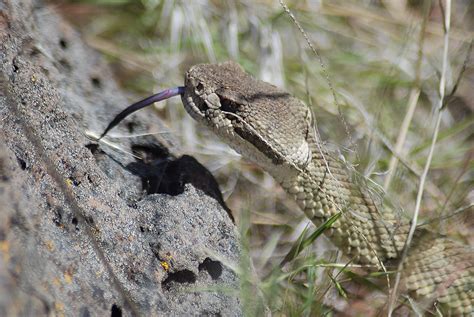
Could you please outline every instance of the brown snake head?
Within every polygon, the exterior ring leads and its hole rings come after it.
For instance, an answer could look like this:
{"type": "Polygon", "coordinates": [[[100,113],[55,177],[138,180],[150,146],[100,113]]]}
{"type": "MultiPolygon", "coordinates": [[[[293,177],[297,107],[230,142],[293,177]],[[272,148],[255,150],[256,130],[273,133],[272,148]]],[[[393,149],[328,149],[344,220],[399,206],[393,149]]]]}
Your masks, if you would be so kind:
{"type": "Polygon", "coordinates": [[[186,110],[196,120],[210,127],[225,142],[248,159],[267,168],[280,169],[285,166],[303,170],[311,159],[311,151],[308,142],[313,132],[311,117],[311,112],[302,102],[275,86],[256,79],[247,73],[237,64],[232,61],[219,64],[201,64],[193,66],[185,75],[185,91],[181,98],[186,110]]]}

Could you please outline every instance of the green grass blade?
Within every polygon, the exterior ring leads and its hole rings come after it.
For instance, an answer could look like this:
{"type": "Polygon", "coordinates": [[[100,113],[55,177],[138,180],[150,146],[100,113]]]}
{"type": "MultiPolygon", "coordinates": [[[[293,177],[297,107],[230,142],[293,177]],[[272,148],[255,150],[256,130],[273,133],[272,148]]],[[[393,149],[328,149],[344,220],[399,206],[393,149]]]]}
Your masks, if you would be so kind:
{"type": "Polygon", "coordinates": [[[325,230],[329,229],[332,225],[342,215],[341,211],[328,219],[319,227],[308,237],[304,238],[307,231],[307,227],[303,232],[292,247],[279,266],[283,266],[297,257],[301,252],[303,250],[308,246],[314,242],[325,230]]]}
{"type": "Polygon", "coordinates": [[[346,299],[347,299],[347,294],[343,287],[342,286],[332,275],[328,273],[328,275],[331,280],[334,284],[336,288],[337,289],[339,294],[346,299]]]}

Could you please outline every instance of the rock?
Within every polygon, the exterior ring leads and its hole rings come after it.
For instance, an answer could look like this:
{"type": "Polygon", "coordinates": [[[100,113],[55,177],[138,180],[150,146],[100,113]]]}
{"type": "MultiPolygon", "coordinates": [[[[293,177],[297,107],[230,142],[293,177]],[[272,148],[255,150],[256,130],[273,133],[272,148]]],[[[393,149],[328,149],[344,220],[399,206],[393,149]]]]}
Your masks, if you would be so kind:
{"type": "MultiPolygon", "coordinates": [[[[239,253],[238,234],[212,175],[192,157],[175,158],[176,142],[170,137],[157,139],[153,137],[124,139],[117,144],[129,154],[134,150],[147,159],[142,160],[89,140],[84,131],[101,132],[112,116],[129,103],[112,78],[112,74],[99,54],[85,46],[79,35],[52,10],[41,1],[27,0],[8,0],[0,2],[0,203],[0,315],[43,315],[47,314],[85,316],[119,315],[212,315],[237,316],[242,314],[239,293],[240,281],[232,268],[238,267],[239,253]]],[[[131,117],[121,128],[146,130],[152,120],[160,126],[158,118],[140,113],[131,117]]]]}

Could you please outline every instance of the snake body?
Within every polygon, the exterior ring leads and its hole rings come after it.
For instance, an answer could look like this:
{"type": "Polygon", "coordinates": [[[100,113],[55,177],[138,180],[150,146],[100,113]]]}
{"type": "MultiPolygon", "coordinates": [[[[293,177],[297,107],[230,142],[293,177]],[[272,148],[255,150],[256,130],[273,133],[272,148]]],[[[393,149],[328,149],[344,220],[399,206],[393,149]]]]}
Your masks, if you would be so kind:
{"type": "MultiPolygon", "coordinates": [[[[207,126],[224,141],[248,160],[258,165],[271,174],[296,201],[309,219],[318,227],[337,212],[342,214],[325,234],[354,263],[365,264],[376,268],[395,267],[400,259],[410,225],[409,220],[403,218],[390,207],[372,197],[369,187],[355,180],[356,176],[338,156],[323,147],[315,129],[309,108],[290,94],[270,84],[255,79],[233,61],[219,64],[199,64],[189,69],[185,76],[185,89],[182,100],[186,110],[197,121],[207,126]]],[[[417,230],[405,262],[402,278],[403,291],[428,308],[435,304],[453,315],[472,315],[474,305],[474,250],[466,246],[426,230],[417,230]]]]}

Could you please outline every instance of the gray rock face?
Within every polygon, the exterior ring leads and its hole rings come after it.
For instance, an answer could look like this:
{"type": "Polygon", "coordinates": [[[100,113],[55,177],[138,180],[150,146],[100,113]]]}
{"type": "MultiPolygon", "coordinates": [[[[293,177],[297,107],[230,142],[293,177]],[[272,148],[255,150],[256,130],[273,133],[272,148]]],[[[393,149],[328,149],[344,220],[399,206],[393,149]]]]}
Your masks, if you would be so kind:
{"type": "MultiPolygon", "coordinates": [[[[118,143],[123,150],[138,153],[145,159],[141,160],[90,141],[84,131],[101,131],[113,115],[128,103],[112,79],[112,74],[99,55],[85,46],[76,32],[40,1],[26,0],[0,1],[0,203],[0,315],[40,315],[49,314],[83,316],[124,315],[213,315],[234,316],[241,315],[238,277],[230,267],[238,267],[239,251],[238,234],[226,208],[214,179],[193,157],[185,156],[177,159],[171,154],[175,149],[173,140],[151,138],[127,139],[118,143]]],[[[159,121],[140,112],[124,123],[131,133],[133,129],[147,130],[149,120],[159,121]]]]}

